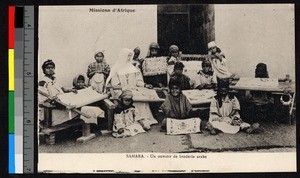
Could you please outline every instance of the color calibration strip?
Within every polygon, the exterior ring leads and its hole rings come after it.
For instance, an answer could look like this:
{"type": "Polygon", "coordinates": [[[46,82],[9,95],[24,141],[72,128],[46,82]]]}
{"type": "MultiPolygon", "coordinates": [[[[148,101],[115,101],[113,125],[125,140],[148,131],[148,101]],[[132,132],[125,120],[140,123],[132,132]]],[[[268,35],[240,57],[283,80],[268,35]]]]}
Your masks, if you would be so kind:
{"type": "Polygon", "coordinates": [[[15,109],[14,114],[15,141],[15,173],[23,173],[23,64],[24,32],[23,23],[24,25],[24,7],[17,7],[16,5],[15,10],[15,16],[14,47],[15,51],[14,56],[14,66],[15,70],[14,77],[14,83],[15,87],[14,92],[14,101],[15,101],[14,105],[15,109]]]}
{"type": "Polygon", "coordinates": [[[34,173],[34,97],[34,6],[27,6],[23,7],[9,6],[9,11],[8,36],[9,56],[8,60],[9,74],[9,119],[8,123],[9,137],[9,174],[28,173],[34,173]]]}
{"type": "Polygon", "coordinates": [[[8,9],[8,59],[9,79],[9,94],[8,98],[9,100],[8,115],[8,119],[9,143],[9,170],[8,170],[10,174],[14,174],[15,172],[15,149],[14,120],[14,34],[15,14],[15,7],[13,6],[9,6],[8,9]]]}

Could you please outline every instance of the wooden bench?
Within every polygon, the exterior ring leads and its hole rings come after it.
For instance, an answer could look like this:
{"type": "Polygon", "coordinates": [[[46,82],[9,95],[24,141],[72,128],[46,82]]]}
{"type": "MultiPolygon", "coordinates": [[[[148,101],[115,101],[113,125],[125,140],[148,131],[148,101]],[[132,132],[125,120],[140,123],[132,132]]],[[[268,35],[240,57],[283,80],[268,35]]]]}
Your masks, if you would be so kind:
{"type": "MultiPolygon", "coordinates": [[[[79,142],[85,142],[89,140],[93,137],[90,132],[90,124],[87,124],[82,120],[78,116],[61,124],[53,126],[52,123],[52,110],[57,107],[47,102],[45,102],[39,105],[44,111],[44,127],[39,133],[40,136],[45,138],[46,143],[51,145],[55,144],[55,134],[60,131],[69,129],[73,127],[77,127],[82,126],[82,129],[83,137],[87,137],[87,139],[79,139],[79,142]]],[[[100,105],[100,106],[105,112],[105,117],[108,121],[107,130],[102,131],[105,133],[111,131],[114,114],[115,105],[108,99],[106,99],[99,101],[100,105]]]]}

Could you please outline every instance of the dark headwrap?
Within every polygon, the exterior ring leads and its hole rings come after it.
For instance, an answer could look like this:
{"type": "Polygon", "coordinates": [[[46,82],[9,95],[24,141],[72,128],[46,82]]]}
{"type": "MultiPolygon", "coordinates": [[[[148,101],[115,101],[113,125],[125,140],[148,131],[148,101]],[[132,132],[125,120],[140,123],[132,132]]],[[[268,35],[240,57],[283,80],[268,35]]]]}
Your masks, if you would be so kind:
{"type": "Polygon", "coordinates": [[[267,65],[263,63],[258,63],[255,70],[255,77],[258,78],[269,78],[268,72],[267,69],[267,65]]]}
{"type": "Polygon", "coordinates": [[[159,49],[160,47],[158,43],[154,42],[152,42],[149,47],[149,49],[159,49]]]}
{"type": "Polygon", "coordinates": [[[185,67],[183,63],[181,62],[176,62],[174,66],[174,70],[177,69],[183,69],[185,67]]]}
{"type": "Polygon", "coordinates": [[[180,88],[180,90],[182,90],[180,81],[175,79],[171,78],[169,82],[169,88],[170,92],[173,86],[178,86],[176,87],[180,88]]]}
{"type": "Polygon", "coordinates": [[[117,105],[115,109],[115,113],[118,114],[125,110],[129,109],[130,108],[135,108],[135,106],[133,104],[133,99],[132,101],[133,95],[133,94],[131,90],[124,90],[120,96],[119,95],[119,100],[117,100],[117,105]],[[121,101],[124,99],[131,99],[131,103],[128,105],[123,105],[125,104],[121,101]]]}
{"type": "Polygon", "coordinates": [[[217,99],[220,107],[222,107],[222,98],[220,93],[220,89],[222,88],[226,88],[228,91],[228,93],[229,99],[233,99],[234,97],[233,93],[230,93],[229,91],[229,87],[230,83],[228,78],[217,78],[217,87],[218,85],[217,96],[216,94],[215,99],[217,99]]]}
{"type": "Polygon", "coordinates": [[[179,52],[179,50],[178,46],[174,45],[172,45],[169,47],[169,51],[170,53],[173,52],[179,52]]]}
{"type": "Polygon", "coordinates": [[[49,59],[45,61],[42,66],[43,72],[48,65],[53,65],[55,68],[55,63],[50,59],[49,59]]]}

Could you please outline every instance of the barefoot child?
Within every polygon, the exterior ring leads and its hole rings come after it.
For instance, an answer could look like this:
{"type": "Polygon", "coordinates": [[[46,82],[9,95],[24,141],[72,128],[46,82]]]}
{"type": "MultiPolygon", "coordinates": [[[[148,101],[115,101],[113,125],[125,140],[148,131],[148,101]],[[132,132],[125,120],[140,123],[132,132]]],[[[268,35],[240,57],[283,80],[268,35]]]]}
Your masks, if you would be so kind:
{"type": "Polygon", "coordinates": [[[124,90],[126,91],[123,91],[119,98],[117,106],[115,110],[115,116],[113,128],[113,136],[116,137],[120,137],[133,136],[139,133],[142,133],[146,131],[150,130],[150,124],[149,126],[145,120],[139,114],[137,110],[133,104],[133,96],[132,91],[128,90],[124,90]]]}
{"type": "Polygon", "coordinates": [[[251,126],[247,123],[243,122],[239,115],[240,105],[238,100],[234,95],[229,93],[229,81],[227,80],[219,80],[218,82],[218,86],[217,95],[212,99],[210,107],[210,111],[209,122],[207,123],[207,127],[210,131],[212,135],[218,134],[217,133],[215,129],[219,130],[225,133],[229,133],[234,134],[238,132],[239,130],[243,130],[247,132],[247,133],[251,133],[252,132],[259,127],[259,123],[256,123],[251,126]]]}

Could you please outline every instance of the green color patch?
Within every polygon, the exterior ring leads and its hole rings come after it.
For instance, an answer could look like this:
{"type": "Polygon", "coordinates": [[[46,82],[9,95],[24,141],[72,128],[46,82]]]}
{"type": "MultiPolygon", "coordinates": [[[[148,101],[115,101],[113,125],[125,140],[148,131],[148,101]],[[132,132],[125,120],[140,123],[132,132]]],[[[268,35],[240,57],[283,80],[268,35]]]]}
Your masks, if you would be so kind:
{"type": "Polygon", "coordinates": [[[9,113],[8,111],[9,118],[8,125],[9,123],[8,127],[9,133],[12,134],[14,133],[14,93],[13,91],[9,91],[9,109],[8,107],[9,113]]]}

